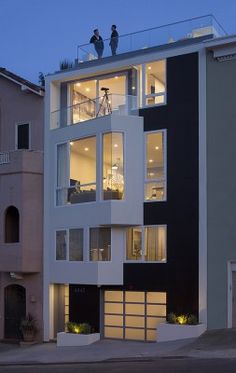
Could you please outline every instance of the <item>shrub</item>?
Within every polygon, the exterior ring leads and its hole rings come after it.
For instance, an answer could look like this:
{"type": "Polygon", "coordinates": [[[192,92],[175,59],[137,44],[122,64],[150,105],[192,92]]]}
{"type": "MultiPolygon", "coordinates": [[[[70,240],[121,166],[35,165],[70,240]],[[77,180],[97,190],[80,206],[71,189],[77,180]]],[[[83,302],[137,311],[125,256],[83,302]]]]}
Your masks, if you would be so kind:
{"type": "Polygon", "coordinates": [[[176,315],[172,312],[173,313],[169,313],[167,316],[167,321],[168,323],[175,324],[176,322],[176,315]]]}
{"type": "Polygon", "coordinates": [[[36,334],[38,330],[37,325],[36,319],[29,313],[28,313],[25,318],[22,319],[20,325],[20,329],[22,333],[32,333],[36,334]]]}
{"type": "Polygon", "coordinates": [[[82,323],[70,322],[70,321],[66,323],[66,326],[69,333],[82,334],[90,334],[91,332],[91,326],[87,323],[82,323]]]}
{"type": "Polygon", "coordinates": [[[198,324],[198,320],[196,316],[194,314],[190,314],[188,317],[187,324],[190,325],[194,325],[198,324]]]}

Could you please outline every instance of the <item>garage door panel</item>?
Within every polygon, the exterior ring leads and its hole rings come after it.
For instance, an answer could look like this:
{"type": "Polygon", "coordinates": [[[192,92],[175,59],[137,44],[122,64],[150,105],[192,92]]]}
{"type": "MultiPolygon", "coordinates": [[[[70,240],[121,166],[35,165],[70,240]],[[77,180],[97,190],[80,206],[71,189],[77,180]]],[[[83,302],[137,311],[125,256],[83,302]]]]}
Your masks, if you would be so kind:
{"type": "Polygon", "coordinates": [[[139,340],[156,341],[156,328],[159,323],[165,321],[166,309],[166,293],[133,291],[105,291],[104,298],[105,299],[104,306],[104,336],[108,338],[139,340]]]}

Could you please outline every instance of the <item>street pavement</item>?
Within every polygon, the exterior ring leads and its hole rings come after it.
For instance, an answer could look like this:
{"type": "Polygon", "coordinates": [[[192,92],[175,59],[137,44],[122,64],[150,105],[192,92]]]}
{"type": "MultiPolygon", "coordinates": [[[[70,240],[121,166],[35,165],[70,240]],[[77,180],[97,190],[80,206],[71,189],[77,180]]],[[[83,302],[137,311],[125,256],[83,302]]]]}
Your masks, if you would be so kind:
{"type": "Polygon", "coordinates": [[[104,339],[88,346],[76,347],[57,347],[55,343],[46,343],[29,346],[9,345],[0,343],[0,367],[12,365],[22,365],[57,364],[86,363],[105,362],[114,364],[124,362],[128,363],[139,361],[140,363],[150,361],[154,359],[164,359],[171,360],[176,359],[179,361],[182,359],[230,359],[228,360],[236,359],[236,329],[224,329],[216,331],[209,331],[197,339],[185,340],[157,343],[148,343],[132,341],[124,341],[104,339]]]}

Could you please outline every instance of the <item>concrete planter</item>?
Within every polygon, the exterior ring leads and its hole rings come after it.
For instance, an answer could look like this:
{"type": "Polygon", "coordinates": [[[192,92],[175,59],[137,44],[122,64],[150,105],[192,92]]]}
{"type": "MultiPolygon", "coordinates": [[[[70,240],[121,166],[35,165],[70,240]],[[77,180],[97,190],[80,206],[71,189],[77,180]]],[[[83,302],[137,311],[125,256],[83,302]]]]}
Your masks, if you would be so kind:
{"type": "Polygon", "coordinates": [[[82,346],[91,344],[99,340],[100,340],[100,333],[84,334],[78,334],[72,333],[60,332],[58,333],[57,334],[57,346],[82,346]]]}
{"type": "Polygon", "coordinates": [[[162,323],[157,326],[157,342],[172,341],[182,339],[192,338],[196,338],[200,336],[206,329],[206,325],[204,324],[190,325],[183,325],[164,323],[162,323]]]}

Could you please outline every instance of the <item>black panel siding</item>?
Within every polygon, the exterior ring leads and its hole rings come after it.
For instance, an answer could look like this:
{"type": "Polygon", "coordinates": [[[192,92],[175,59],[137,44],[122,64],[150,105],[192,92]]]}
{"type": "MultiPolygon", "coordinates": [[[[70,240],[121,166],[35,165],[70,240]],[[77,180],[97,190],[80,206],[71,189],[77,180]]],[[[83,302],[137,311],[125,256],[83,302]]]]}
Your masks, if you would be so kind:
{"type": "Polygon", "coordinates": [[[144,131],[151,131],[159,129],[167,129],[167,202],[144,203],[144,225],[159,224],[167,224],[167,264],[124,264],[124,288],[146,290],[167,291],[167,312],[188,313],[198,314],[198,53],[193,53],[167,59],[167,105],[140,110],[140,115],[144,117],[144,131]]]}
{"type": "Polygon", "coordinates": [[[73,322],[82,323],[88,323],[91,325],[93,332],[99,332],[100,328],[99,326],[100,320],[100,291],[97,286],[89,285],[69,285],[69,320],[73,322]]]}

